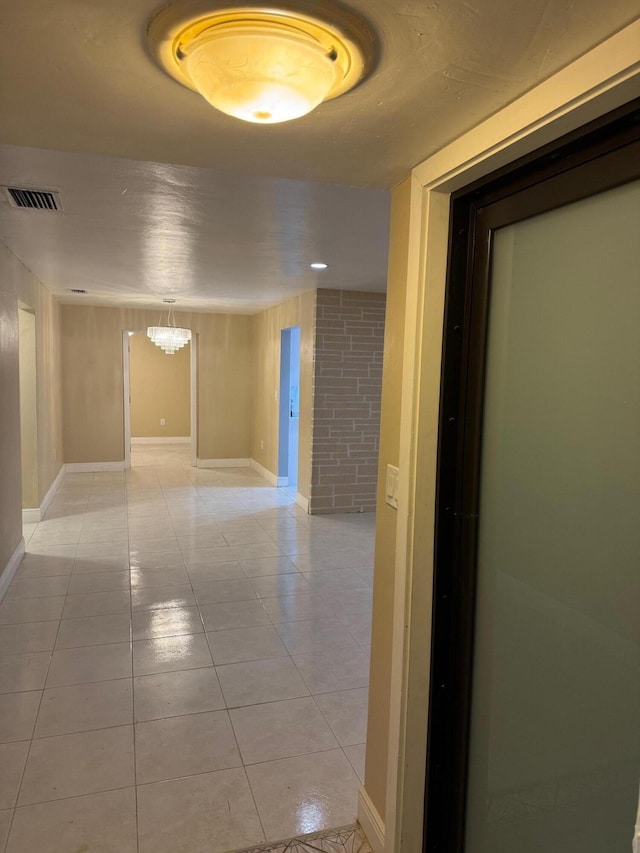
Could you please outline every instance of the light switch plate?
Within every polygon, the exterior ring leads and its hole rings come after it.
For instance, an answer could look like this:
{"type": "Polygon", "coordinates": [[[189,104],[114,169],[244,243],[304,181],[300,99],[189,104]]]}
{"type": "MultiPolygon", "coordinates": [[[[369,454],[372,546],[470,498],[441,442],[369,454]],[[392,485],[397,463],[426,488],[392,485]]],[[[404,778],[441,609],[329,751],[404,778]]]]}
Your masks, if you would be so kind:
{"type": "Polygon", "coordinates": [[[398,487],[399,469],[395,466],[391,465],[387,465],[385,499],[386,503],[393,508],[398,509],[398,487]]]}

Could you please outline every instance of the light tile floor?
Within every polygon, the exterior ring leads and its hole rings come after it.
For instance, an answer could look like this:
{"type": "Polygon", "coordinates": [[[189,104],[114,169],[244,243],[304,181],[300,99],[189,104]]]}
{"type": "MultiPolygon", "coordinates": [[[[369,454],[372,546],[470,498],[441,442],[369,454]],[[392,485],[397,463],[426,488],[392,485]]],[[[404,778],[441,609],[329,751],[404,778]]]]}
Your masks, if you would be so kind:
{"type": "Polygon", "coordinates": [[[131,472],[66,475],[43,522],[25,527],[27,554],[0,607],[0,852],[5,853],[68,853],[81,850],[104,853],[223,853],[353,823],[364,764],[374,529],[373,515],[307,516],[282,489],[272,488],[251,469],[193,470],[185,445],[145,445],[134,448],[131,472]]]}

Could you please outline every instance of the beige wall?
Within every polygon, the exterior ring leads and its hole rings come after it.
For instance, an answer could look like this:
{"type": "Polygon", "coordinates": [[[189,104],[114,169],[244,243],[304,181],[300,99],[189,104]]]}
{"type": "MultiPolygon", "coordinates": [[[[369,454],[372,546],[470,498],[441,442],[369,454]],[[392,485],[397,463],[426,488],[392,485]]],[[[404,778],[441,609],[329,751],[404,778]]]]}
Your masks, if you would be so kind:
{"type": "Polygon", "coordinates": [[[130,362],[131,437],[182,437],[190,435],[190,370],[191,348],[189,344],[172,355],[166,354],[142,332],[129,337],[130,362]],[[159,424],[163,418],[165,425],[159,424]]]}
{"type": "Polygon", "coordinates": [[[299,429],[298,492],[305,498],[310,497],[311,469],[311,432],[316,292],[311,290],[251,317],[252,325],[253,359],[252,367],[253,413],[251,451],[250,455],[275,476],[278,470],[278,437],[279,405],[276,395],[280,387],[280,358],[281,330],[296,325],[300,326],[300,414],[299,429]]]}
{"type": "MultiPolygon", "coordinates": [[[[0,491],[0,571],[4,569],[22,537],[21,509],[22,511],[19,403],[18,326],[18,312],[14,281],[5,279],[5,274],[13,272],[3,263],[0,297],[0,468],[2,479],[0,491]]],[[[2,261],[6,261],[5,249],[1,249],[2,261]]]]}
{"type": "MultiPolygon", "coordinates": [[[[122,335],[124,330],[140,331],[158,322],[158,312],[134,309],[64,305],[62,309],[64,437],[65,462],[108,462],[124,460],[124,433],[122,335]]],[[[184,312],[175,314],[176,324],[190,328],[197,336],[198,360],[198,457],[202,459],[246,458],[251,454],[251,316],[184,312]]]]}
{"type": "Polygon", "coordinates": [[[365,775],[365,783],[368,794],[384,821],[387,771],[387,754],[394,592],[394,577],[397,511],[385,503],[386,468],[388,464],[397,466],[399,462],[400,420],[407,266],[409,242],[409,213],[410,179],[407,179],[392,191],[391,201],[390,248],[388,268],[387,303],[385,328],[378,478],[375,559],[372,625],[371,671],[370,676],[368,730],[365,775]]]}
{"type": "Polygon", "coordinates": [[[60,469],[62,461],[62,444],[60,378],[60,313],[57,301],[13,254],[0,243],[0,470],[2,474],[2,486],[0,490],[0,572],[4,569],[20,541],[22,534],[21,461],[20,440],[18,307],[20,303],[34,311],[36,316],[38,445],[38,504],[47,492],[60,469]]]}
{"type": "Polygon", "coordinates": [[[36,314],[22,308],[18,310],[19,330],[19,378],[21,453],[22,479],[22,508],[39,507],[38,477],[37,392],[36,343],[36,314]]]}
{"type": "Polygon", "coordinates": [[[40,503],[42,501],[59,472],[64,460],[63,453],[62,374],[61,307],[57,299],[34,278],[32,285],[35,291],[33,304],[29,303],[36,313],[38,447],[38,482],[40,503]]]}

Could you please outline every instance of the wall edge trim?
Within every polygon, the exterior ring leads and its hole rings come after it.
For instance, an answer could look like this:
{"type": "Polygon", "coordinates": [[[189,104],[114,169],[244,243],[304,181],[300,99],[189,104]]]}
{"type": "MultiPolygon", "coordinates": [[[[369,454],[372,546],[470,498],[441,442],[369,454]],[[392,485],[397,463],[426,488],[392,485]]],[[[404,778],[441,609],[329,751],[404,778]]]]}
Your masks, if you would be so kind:
{"type": "Polygon", "coordinates": [[[39,507],[31,508],[23,508],[22,513],[22,519],[23,523],[39,523],[44,517],[59,487],[65,472],[65,464],[60,466],[57,474],[47,492],[43,498],[39,507]]]}
{"type": "Polygon", "coordinates": [[[24,538],[21,538],[16,548],[5,567],[0,575],[0,602],[4,598],[9,586],[15,575],[20,565],[25,554],[25,543],[24,538]]]}
{"type": "Polygon", "coordinates": [[[222,468],[245,467],[250,467],[250,458],[206,459],[197,458],[197,468],[222,468]]]}
{"type": "Polygon", "coordinates": [[[40,514],[40,520],[43,519],[61,483],[66,471],[66,466],[62,463],[56,476],[47,492],[41,502],[39,510],[40,514]]]}
{"type": "Polygon", "coordinates": [[[117,471],[121,471],[125,470],[125,463],[122,459],[121,461],[103,462],[82,462],[66,463],[64,467],[66,473],[96,473],[117,471]]]}
{"type": "Polygon", "coordinates": [[[358,790],[358,820],[361,825],[363,830],[375,853],[384,853],[385,849],[385,828],[384,823],[376,808],[370,798],[364,786],[358,790]]]}
{"type": "Polygon", "coordinates": [[[271,484],[276,487],[279,485],[277,476],[262,465],[256,460],[252,458],[250,461],[250,467],[252,468],[271,484]]]}
{"type": "Polygon", "coordinates": [[[636,98],[639,72],[637,42],[640,31],[640,19],[637,18],[497,111],[414,167],[412,173],[422,187],[450,193],[553,140],[636,98]],[[496,132],[498,125],[504,129],[496,132]],[[532,146],[526,143],[534,139],[532,146]]]}
{"type": "Polygon", "coordinates": [[[305,512],[309,513],[309,499],[305,497],[298,492],[296,492],[295,499],[295,503],[302,508],[305,512]]]}

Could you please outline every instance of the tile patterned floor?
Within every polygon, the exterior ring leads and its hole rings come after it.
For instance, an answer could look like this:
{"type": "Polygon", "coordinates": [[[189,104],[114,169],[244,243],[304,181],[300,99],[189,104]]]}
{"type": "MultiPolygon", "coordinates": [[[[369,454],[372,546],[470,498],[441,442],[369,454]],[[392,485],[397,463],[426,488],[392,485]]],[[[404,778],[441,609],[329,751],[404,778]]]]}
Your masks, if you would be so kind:
{"type": "Polygon", "coordinates": [[[364,761],[373,551],[372,515],[306,516],[285,492],[271,487],[251,469],[192,470],[185,445],[135,446],[131,472],[66,475],[43,522],[26,527],[27,554],[0,607],[0,853],[61,853],[89,849],[94,853],[216,853],[244,849],[366,852],[355,829],[264,848],[257,845],[353,823],[364,761]]]}
{"type": "Polygon", "coordinates": [[[236,853],[319,853],[372,853],[372,849],[359,826],[355,824],[350,826],[308,835],[277,843],[273,845],[263,845],[247,849],[236,853]]]}

